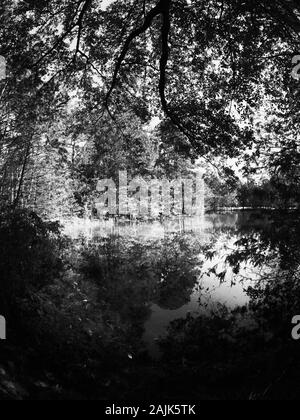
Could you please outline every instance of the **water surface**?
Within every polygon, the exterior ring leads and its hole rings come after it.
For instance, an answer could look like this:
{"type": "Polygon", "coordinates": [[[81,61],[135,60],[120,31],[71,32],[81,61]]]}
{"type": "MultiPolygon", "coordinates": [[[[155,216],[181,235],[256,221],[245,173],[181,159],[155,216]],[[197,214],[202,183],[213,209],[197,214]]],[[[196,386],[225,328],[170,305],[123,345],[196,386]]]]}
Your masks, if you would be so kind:
{"type": "Polygon", "coordinates": [[[160,357],[158,340],[166,334],[172,321],[190,316],[202,314],[216,313],[223,305],[232,308],[248,305],[249,299],[247,289],[256,282],[267,269],[263,264],[255,265],[250,257],[240,262],[238,276],[227,260],[228,256],[240,248],[238,242],[244,233],[265,230],[271,224],[272,214],[264,212],[239,211],[220,214],[207,214],[201,218],[181,218],[165,221],[144,222],[114,221],[74,221],[66,225],[65,232],[75,240],[82,237],[94,245],[104,240],[114,242],[115,263],[109,275],[119,278],[118,293],[119,304],[116,308],[122,318],[133,324],[152,357],[160,357]],[[114,272],[120,260],[119,271],[114,272]],[[137,323],[140,328],[136,328],[137,323]]]}

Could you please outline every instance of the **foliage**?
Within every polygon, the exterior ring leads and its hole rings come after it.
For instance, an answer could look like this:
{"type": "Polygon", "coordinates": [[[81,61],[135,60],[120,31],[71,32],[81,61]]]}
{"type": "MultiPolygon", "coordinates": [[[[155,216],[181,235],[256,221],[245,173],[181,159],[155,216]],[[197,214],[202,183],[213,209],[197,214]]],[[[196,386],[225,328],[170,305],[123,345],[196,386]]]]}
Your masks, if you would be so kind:
{"type": "MultiPolygon", "coordinates": [[[[290,319],[299,306],[299,219],[298,214],[276,212],[250,227],[238,218],[238,232],[233,228],[227,231],[229,241],[235,234],[238,240],[224,261],[235,276],[233,283],[242,279],[241,265],[250,262],[257,268],[270,270],[262,280],[248,289],[250,306],[232,311],[221,306],[212,317],[192,316],[175,321],[161,344],[164,358],[157,364],[149,358],[142,339],[144,326],[153,304],[172,312],[188,303],[202,267],[199,256],[206,253],[207,260],[214,255],[213,244],[204,246],[195,235],[171,235],[155,242],[110,237],[91,244],[84,240],[71,241],[63,237],[59,225],[42,219],[64,219],[76,216],[91,216],[97,179],[109,177],[117,179],[120,168],[148,179],[187,176],[202,165],[206,172],[208,209],[236,206],[298,209],[300,200],[299,183],[299,84],[291,76],[292,57],[299,53],[300,6],[295,0],[278,0],[272,3],[266,0],[115,0],[105,9],[101,0],[1,0],[0,54],[7,60],[7,78],[0,81],[0,313],[6,314],[13,333],[9,344],[0,349],[1,360],[13,360],[15,367],[0,364],[0,397],[7,395],[11,378],[18,376],[24,387],[17,382],[10,387],[13,398],[33,396],[60,399],[71,393],[72,398],[148,396],[211,398],[270,398],[279,394],[286,384],[286,397],[295,396],[292,384],[298,383],[296,351],[286,336],[290,319]]],[[[210,269],[221,283],[226,281],[226,273],[210,269]]],[[[221,232],[215,230],[213,243],[221,232]]]]}
{"type": "Polygon", "coordinates": [[[29,293],[33,293],[52,282],[55,277],[58,276],[62,266],[62,262],[59,256],[59,252],[61,245],[58,240],[59,236],[59,226],[57,223],[43,222],[35,213],[22,210],[14,211],[8,208],[2,210],[0,216],[0,238],[1,260],[0,267],[1,289],[1,307],[5,308],[7,304],[15,304],[17,300],[25,296],[29,293]]]}
{"type": "Polygon", "coordinates": [[[297,106],[300,92],[291,76],[291,60],[297,51],[299,23],[296,4],[291,8],[287,0],[280,0],[281,11],[263,1],[253,2],[164,0],[134,1],[115,0],[107,9],[93,0],[39,2],[34,0],[10,2],[6,0],[0,5],[4,24],[1,29],[0,54],[6,58],[8,65],[7,78],[1,84],[0,112],[1,116],[0,141],[0,201],[17,206],[28,206],[43,215],[64,218],[75,214],[83,215],[93,199],[94,177],[115,175],[118,168],[126,166],[136,174],[154,176],[158,173],[179,176],[200,156],[213,163],[216,157],[238,159],[246,171],[257,171],[261,163],[287,203],[293,194],[298,202],[296,161],[288,167],[298,145],[298,131],[297,106]],[[154,132],[152,124],[155,117],[161,127],[154,132]]]}

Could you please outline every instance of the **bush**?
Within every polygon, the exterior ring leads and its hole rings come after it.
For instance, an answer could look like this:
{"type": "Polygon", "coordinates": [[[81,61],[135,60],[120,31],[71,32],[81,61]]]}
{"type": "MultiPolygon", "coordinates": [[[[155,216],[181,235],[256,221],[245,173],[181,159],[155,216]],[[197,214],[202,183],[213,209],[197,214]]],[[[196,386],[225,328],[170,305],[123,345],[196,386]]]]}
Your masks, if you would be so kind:
{"type": "Polygon", "coordinates": [[[52,282],[55,277],[58,276],[62,266],[62,262],[59,256],[59,249],[62,245],[60,238],[59,223],[43,222],[33,211],[21,210],[2,209],[0,212],[0,251],[1,255],[0,266],[0,307],[1,311],[7,311],[9,306],[13,305],[20,299],[42,288],[52,282]]]}

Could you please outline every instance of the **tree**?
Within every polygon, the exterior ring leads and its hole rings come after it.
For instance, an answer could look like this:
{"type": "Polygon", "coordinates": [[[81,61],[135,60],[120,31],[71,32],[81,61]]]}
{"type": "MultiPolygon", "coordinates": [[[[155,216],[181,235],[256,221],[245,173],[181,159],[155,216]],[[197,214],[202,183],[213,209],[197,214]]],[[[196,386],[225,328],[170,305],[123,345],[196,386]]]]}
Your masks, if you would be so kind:
{"type": "MultiPolygon", "coordinates": [[[[0,142],[1,152],[1,193],[14,205],[21,204],[28,164],[34,158],[33,151],[41,136],[40,128],[58,118],[68,126],[68,133],[75,143],[87,134],[87,141],[93,143],[97,134],[111,119],[121,151],[127,140],[123,122],[136,115],[133,132],[156,116],[166,125],[172,125],[174,148],[180,155],[195,160],[200,156],[211,162],[217,156],[243,159],[251,151],[255,150],[251,159],[255,163],[262,144],[267,151],[275,133],[274,122],[262,122],[260,128],[269,133],[263,139],[254,123],[258,112],[267,107],[271,113],[273,104],[277,104],[277,126],[282,125],[282,132],[294,130],[285,123],[287,117],[297,120],[299,91],[290,75],[292,57],[297,52],[299,37],[299,5],[293,0],[278,0],[270,5],[268,1],[196,0],[116,0],[104,11],[101,2],[93,0],[13,1],[3,0],[1,7],[4,24],[1,29],[0,54],[6,57],[8,65],[8,79],[1,82],[0,110],[1,114],[0,142]],[[78,117],[72,127],[66,114],[71,107],[81,111],[73,113],[78,117]],[[95,129],[93,135],[82,122],[87,121],[95,129]]],[[[161,132],[162,150],[169,150],[170,139],[161,132]]],[[[279,134],[279,148],[283,147],[286,140],[279,134]]]]}

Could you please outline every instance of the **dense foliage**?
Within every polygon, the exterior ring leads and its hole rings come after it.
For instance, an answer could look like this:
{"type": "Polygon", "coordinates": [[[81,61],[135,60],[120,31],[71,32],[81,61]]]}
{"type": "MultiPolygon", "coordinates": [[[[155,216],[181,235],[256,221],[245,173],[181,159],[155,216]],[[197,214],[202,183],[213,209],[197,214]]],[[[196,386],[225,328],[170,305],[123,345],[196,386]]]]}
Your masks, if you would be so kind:
{"type": "Polygon", "coordinates": [[[94,198],[96,177],[114,176],[119,168],[151,177],[166,174],[170,176],[179,175],[187,165],[210,163],[215,170],[215,176],[231,179],[232,162],[242,183],[254,181],[259,186],[263,181],[254,177],[263,168],[262,177],[270,181],[287,206],[292,196],[298,204],[299,92],[298,82],[291,75],[293,69],[292,58],[298,53],[299,7],[295,1],[279,0],[271,5],[263,0],[238,2],[227,1],[141,0],[103,2],[97,0],[31,1],[19,0],[12,2],[6,0],[1,3],[2,22],[0,41],[0,53],[7,61],[7,78],[1,81],[0,111],[1,115],[0,141],[1,201],[15,205],[26,205],[40,213],[62,218],[90,212],[94,198]]]}
{"type": "Polygon", "coordinates": [[[292,77],[293,59],[299,52],[300,6],[296,0],[112,0],[1,0],[0,54],[7,61],[6,74],[0,81],[0,314],[6,315],[9,340],[0,344],[0,399],[38,399],[181,398],[234,398],[258,399],[299,396],[298,345],[290,340],[290,320],[299,309],[299,230],[300,96],[299,79],[292,77]],[[129,179],[140,174],[145,179],[187,177],[202,169],[206,184],[206,204],[208,211],[236,207],[265,209],[246,222],[237,212],[225,228],[212,216],[213,231],[188,229],[188,220],[179,220],[176,234],[163,232],[163,238],[147,238],[147,224],[141,224],[144,236],[127,237],[101,232],[100,237],[65,238],[60,224],[49,220],[87,222],[95,214],[96,184],[100,177],[118,179],[118,171],[128,169],[129,179]],[[165,337],[155,337],[160,360],[151,357],[145,343],[144,330],[154,307],[170,316],[189,304],[197,288],[201,308],[196,314],[180,315],[170,325],[165,337]],[[227,282],[229,273],[231,287],[240,285],[248,299],[247,304],[234,310],[214,302],[217,309],[208,314],[202,300],[208,293],[199,280],[210,275],[219,286],[227,282]],[[242,267],[246,264],[258,269],[260,276],[250,287],[242,267]],[[208,261],[222,260],[221,269],[205,267],[208,261]]]}

